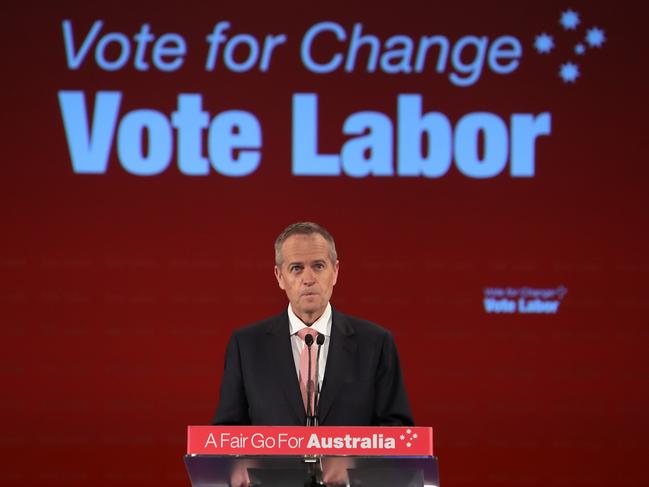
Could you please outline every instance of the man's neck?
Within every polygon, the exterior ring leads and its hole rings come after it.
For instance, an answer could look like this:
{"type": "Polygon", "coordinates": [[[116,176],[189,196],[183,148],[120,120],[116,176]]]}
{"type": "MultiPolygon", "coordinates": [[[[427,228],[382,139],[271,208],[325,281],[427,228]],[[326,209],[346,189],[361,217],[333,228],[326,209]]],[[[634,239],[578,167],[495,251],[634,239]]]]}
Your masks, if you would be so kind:
{"type": "Polygon", "coordinates": [[[321,311],[320,314],[308,314],[301,315],[297,313],[295,313],[298,318],[307,326],[311,326],[321,317],[323,313],[321,311]]]}
{"type": "Polygon", "coordinates": [[[327,308],[326,307],[323,309],[313,313],[298,313],[291,305],[291,308],[296,317],[301,321],[307,326],[312,326],[324,313],[327,308]]]}

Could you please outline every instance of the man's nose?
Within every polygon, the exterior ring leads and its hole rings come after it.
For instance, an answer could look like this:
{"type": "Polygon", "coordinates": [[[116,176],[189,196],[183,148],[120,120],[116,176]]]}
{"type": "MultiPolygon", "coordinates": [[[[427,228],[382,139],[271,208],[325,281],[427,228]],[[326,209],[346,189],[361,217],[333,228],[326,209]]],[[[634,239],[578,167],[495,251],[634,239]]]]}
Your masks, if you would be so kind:
{"type": "Polygon", "coordinates": [[[314,284],[315,282],[315,274],[313,270],[309,268],[307,268],[303,273],[302,277],[303,281],[304,284],[309,286],[314,284]]]}

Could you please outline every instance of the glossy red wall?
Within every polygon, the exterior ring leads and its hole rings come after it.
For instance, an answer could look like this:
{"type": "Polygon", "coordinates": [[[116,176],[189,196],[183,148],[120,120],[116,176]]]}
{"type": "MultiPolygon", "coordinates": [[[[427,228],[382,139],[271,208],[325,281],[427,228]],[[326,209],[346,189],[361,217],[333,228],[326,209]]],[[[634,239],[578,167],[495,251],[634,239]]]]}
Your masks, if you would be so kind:
{"type": "MultiPolygon", "coordinates": [[[[0,301],[3,389],[0,481],[4,485],[189,485],[182,462],[186,424],[209,424],[216,405],[225,344],[232,329],[281,311],[287,302],[272,277],[273,239],[290,222],[307,219],[323,223],[336,237],[342,267],[332,303],[345,312],[376,321],[395,332],[417,425],[433,425],[444,486],[640,486],[646,481],[640,465],[647,453],[647,285],[647,124],[645,16],[631,2],[420,2],[410,0],[389,4],[347,2],[220,5],[189,1],[162,5],[157,2],[18,4],[5,8],[2,38],[2,134],[0,301]],[[506,170],[493,178],[471,179],[453,167],[442,178],[292,176],[291,171],[291,104],[294,93],[318,94],[320,150],[334,154],[349,137],[341,132],[344,120],[355,111],[379,111],[396,121],[398,94],[420,93],[424,110],[444,113],[453,124],[470,112],[492,112],[507,123],[512,113],[552,114],[551,134],[537,139],[535,177],[514,179],[506,170]],[[236,109],[254,113],[264,132],[259,168],[247,177],[186,176],[173,164],[157,177],[134,176],[120,166],[114,146],[104,175],[74,173],[57,95],[62,90],[82,90],[90,101],[99,90],[123,92],[120,114],[146,107],[171,115],[180,93],[199,93],[209,114],[236,109]],[[444,35],[453,41],[465,36],[515,36],[523,46],[518,69],[503,76],[486,70],[473,86],[455,87],[446,73],[396,74],[357,72],[311,73],[300,63],[299,41],[310,26],[327,19],[351,29],[356,21],[383,40],[393,35],[444,35]],[[174,72],[138,71],[131,65],[110,73],[87,61],[77,71],[68,68],[61,29],[68,18],[82,36],[100,18],[105,28],[132,36],[147,22],[154,33],[180,32],[189,50],[183,67],[174,72]],[[231,21],[231,33],[286,34],[288,39],[266,73],[204,72],[205,37],[220,20],[231,21]],[[488,314],[483,306],[484,288],[559,288],[568,289],[556,314],[488,314]],[[571,51],[592,26],[604,29],[606,42],[579,57],[571,51]],[[553,36],[557,47],[545,56],[535,51],[534,38],[545,31],[553,36]],[[559,77],[561,63],[578,62],[581,74],[573,84],[559,77]],[[569,7],[580,14],[576,31],[564,31],[558,20],[569,7]]],[[[331,38],[321,55],[336,47],[331,38]]]]}

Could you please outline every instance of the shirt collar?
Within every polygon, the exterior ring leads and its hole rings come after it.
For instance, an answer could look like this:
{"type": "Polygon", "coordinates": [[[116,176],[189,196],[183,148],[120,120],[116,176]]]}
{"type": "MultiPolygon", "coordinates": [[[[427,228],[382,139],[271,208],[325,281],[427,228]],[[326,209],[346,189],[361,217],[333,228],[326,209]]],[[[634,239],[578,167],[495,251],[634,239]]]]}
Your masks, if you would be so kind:
{"type": "MultiPolygon", "coordinates": [[[[326,336],[331,336],[332,316],[332,311],[330,303],[328,303],[323,313],[310,327],[312,329],[326,336]]],[[[288,309],[288,315],[290,327],[290,334],[293,335],[302,329],[307,327],[293,311],[289,302],[288,309]]]]}

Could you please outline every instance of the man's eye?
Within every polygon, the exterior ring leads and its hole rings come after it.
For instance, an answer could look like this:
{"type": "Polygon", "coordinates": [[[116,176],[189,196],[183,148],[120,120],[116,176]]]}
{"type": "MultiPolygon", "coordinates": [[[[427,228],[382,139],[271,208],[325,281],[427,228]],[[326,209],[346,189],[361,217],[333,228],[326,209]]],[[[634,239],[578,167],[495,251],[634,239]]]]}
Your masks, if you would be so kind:
{"type": "Polygon", "coordinates": [[[298,266],[291,266],[290,269],[291,272],[295,272],[300,270],[300,267],[298,266]]]}

